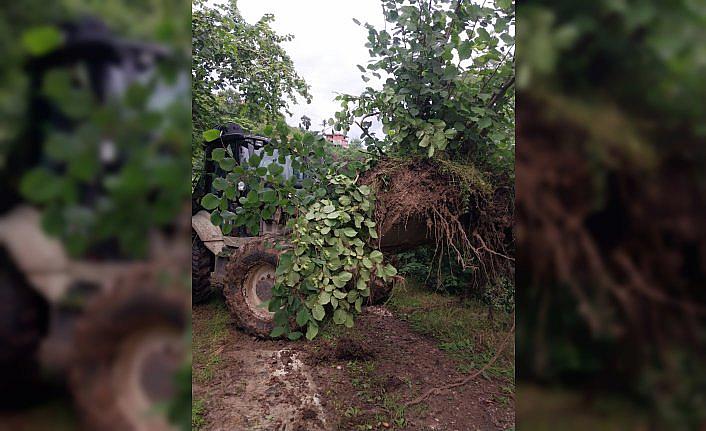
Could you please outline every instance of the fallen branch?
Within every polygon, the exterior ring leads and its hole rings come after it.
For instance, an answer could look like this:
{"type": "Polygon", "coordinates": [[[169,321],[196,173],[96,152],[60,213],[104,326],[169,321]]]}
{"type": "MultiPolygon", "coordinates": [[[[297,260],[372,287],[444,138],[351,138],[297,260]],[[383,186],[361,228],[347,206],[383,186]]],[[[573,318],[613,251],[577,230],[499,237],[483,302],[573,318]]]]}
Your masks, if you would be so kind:
{"type": "Polygon", "coordinates": [[[484,365],[481,369],[476,372],[457,382],[443,386],[431,388],[423,394],[416,398],[405,403],[404,406],[407,407],[418,404],[422,402],[431,396],[440,394],[444,391],[461,386],[466,384],[480,375],[492,365],[493,365],[504,351],[509,341],[514,333],[515,325],[513,320],[513,325],[492,359],[484,365]]]}

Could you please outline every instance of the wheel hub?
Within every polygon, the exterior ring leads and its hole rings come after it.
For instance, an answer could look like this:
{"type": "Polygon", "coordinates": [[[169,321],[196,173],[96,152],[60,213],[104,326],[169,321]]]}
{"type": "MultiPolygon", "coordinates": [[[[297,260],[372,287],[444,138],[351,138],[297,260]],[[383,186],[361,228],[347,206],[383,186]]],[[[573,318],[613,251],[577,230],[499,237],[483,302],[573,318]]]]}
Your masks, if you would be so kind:
{"type": "Polygon", "coordinates": [[[247,304],[251,311],[259,317],[263,319],[269,320],[273,318],[273,313],[269,312],[266,306],[266,302],[272,298],[275,281],[275,268],[269,264],[263,263],[252,268],[247,274],[243,287],[243,291],[247,304]]]}
{"type": "Polygon", "coordinates": [[[256,294],[261,301],[269,301],[272,296],[272,290],[274,285],[274,281],[268,274],[267,277],[261,279],[257,281],[256,286],[256,294]]]}
{"type": "Polygon", "coordinates": [[[119,406],[123,413],[132,423],[135,430],[171,430],[162,414],[155,414],[155,406],[167,401],[175,395],[174,374],[183,361],[183,346],[181,334],[171,328],[155,328],[135,335],[122,344],[120,353],[113,370],[113,378],[119,406]]]}

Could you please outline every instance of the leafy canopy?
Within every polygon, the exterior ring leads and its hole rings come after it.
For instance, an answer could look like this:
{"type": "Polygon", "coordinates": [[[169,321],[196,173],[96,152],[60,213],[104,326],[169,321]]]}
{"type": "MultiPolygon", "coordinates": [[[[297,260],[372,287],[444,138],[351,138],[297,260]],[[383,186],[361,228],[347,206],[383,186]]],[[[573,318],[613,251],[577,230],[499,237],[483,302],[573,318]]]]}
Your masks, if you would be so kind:
{"type": "Polygon", "coordinates": [[[202,133],[218,124],[230,121],[238,123],[247,128],[255,129],[267,124],[275,124],[287,110],[289,102],[295,102],[299,96],[310,102],[311,98],[307,84],[297,73],[291,60],[281,44],[292,39],[291,35],[279,35],[269,26],[274,19],[272,15],[265,15],[255,24],[248,24],[241,15],[234,0],[222,5],[210,5],[202,0],[196,0],[193,6],[192,23],[192,109],[194,158],[197,165],[202,163],[201,142],[202,133]]]}
{"type": "Polygon", "coordinates": [[[386,29],[377,29],[368,23],[363,26],[368,31],[367,44],[371,57],[368,66],[359,65],[362,79],[367,82],[373,77],[384,79],[381,91],[368,86],[360,95],[340,95],[342,111],[336,114],[339,129],[346,129],[354,122],[363,130],[368,145],[389,146],[392,151],[405,155],[416,154],[432,157],[441,153],[452,158],[472,156],[476,161],[486,161],[510,170],[514,162],[514,14],[511,0],[496,0],[493,6],[485,2],[481,5],[466,1],[432,0],[421,2],[406,0],[383,0],[386,29]],[[379,117],[387,137],[382,141],[369,132],[371,117],[379,117]]]}

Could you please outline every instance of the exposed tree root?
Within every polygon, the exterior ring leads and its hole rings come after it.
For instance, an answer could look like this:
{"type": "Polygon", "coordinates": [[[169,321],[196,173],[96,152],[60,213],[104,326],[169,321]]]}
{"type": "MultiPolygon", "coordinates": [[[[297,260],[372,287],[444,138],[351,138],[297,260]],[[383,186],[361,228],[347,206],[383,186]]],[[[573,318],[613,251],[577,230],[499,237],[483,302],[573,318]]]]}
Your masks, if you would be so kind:
{"type": "Polygon", "coordinates": [[[435,246],[434,260],[440,262],[445,255],[455,259],[464,269],[471,268],[473,272],[472,287],[481,286],[501,275],[510,275],[514,267],[514,259],[510,257],[514,248],[512,230],[514,193],[510,190],[498,192],[487,183],[472,165],[459,165],[446,161],[386,159],[365,174],[361,181],[372,186],[376,193],[375,219],[381,237],[406,228],[408,232],[414,230],[408,226],[413,224],[427,231],[415,233],[420,238],[427,237],[435,246]]]}
{"type": "MultiPolygon", "coordinates": [[[[610,365],[618,375],[634,375],[654,360],[667,365],[668,346],[678,344],[703,353],[702,328],[706,318],[706,297],[703,286],[706,276],[706,212],[706,186],[700,174],[704,156],[702,143],[688,142],[672,145],[655,145],[650,140],[660,140],[651,129],[649,138],[641,137],[622,114],[609,108],[591,109],[553,95],[525,96],[519,114],[518,135],[522,141],[517,156],[518,197],[517,201],[518,221],[517,225],[519,272],[527,285],[526,295],[535,335],[530,343],[534,362],[530,366],[538,377],[551,372],[552,365],[546,361],[552,337],[551,323],[568,293],[576,306],[563,314],[578,313],[594,339],[609,339],[621,345],[621,358],[610,365]]],[[[568,340],[577,335],[563,334],[568,340]]],[[[671,135],[663,139],[678,139],[671,135]]]]}

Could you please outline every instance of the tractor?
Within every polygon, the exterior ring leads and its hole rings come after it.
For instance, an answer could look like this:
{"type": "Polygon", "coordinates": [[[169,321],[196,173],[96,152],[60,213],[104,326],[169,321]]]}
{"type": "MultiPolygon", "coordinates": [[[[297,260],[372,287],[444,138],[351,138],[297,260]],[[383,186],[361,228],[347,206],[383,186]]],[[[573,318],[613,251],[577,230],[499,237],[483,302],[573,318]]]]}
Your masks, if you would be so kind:
{"type": "MultiPolygon", "coordinates": [[[[189,317],[189,300],[174,281],[186,258],[167,251],[181,249],[178,243],[186,244],[185,238],[155,229],[150,256],[144,259],[126,258],[108,244],[79,257],[72,257],[64,243],[43,230],[42,209],[27,202],[22,195],[19,183],[24,173],[37,166],[45,166],[61,174],[66,167],[52,164],[45,155],[45,130],[50,126],[69,134],[77,125],[49,102],[41,90],[49,72],[60,69],[80,73],[93,97],[102,102],[120,95],[127,85],[147,73],[166,53],[161,47],[117,38],[99,20],[87,19],[58,26],[65,42],[50,52],[32,58],[26,69],[29,77],[28,127],[19,140],[2,155],[0,221],[0,391],[3,406],[21,408],[41,402],[48,388],[67,387],[72,394],[79,418],[87,429],[116,430],[173,430],[163,414],[155,414],[155,409],[175,395],[174,375],[186,358],[185,334],[189,317]],[[171,282],[165,283],[165,273],[176,275],[171,282]]],[[[110,156],[100,161],[107,171],[120,163],[120,151],[104,141],[100,153],[110,156]]],[[[83,190],[80,198],[88,203],[102,192],[96,188],[83,190]]],[[[185,233],[187,227],[174,225],[185,233]]]]}
{"type": "MultiPolygon", "coordinates": [[[[282,165],[284,178],[303,179],[305,174],[293,171],[290,155],[283,159],[277,156],[276,148],[271,156],[265,153],[265,147],[269,142],[268,138],[246,133],[239,124],[229,123],[215,128],[219,131],[219,136],[204,143],[204,167],[192,196],[192,303],[203,302],[215,293],[221,293],[237,326],[246,332],[257,337],[267,338],[274,327],[274,313],[268,311],[266,304],[272,296],[276,270],[282,250],[274,247],[275,243],[286,244],[287,230],[283,224],[261,220],[258,235],[250,235],[246,229],[240,228],[231,235],[224,235],[219,227],[213,224],[209,212],[201,208],[201,197],[215,190],[213,186],[214,179],[226,175],[211,158],[214,148],[223,148],[234,157],[239,165],[248,166],[248,159],[256,153],[260,158],[259,167],[266,167],[273,162],[282,165]]],[[[406,223],[395,226],[381,234],[379,247],[384,251],[397,251],[411,248],[429,242],[426,224],[419,219],[411,219],[406,223]]],[[[369,303],[379,303],[389,296],[393,285],[376,278],[373,282],[369,303]]],[[[242,181],[237,186],[242,193],[246,186],[242,181]]],[[[237,208],[230,208],[234,213],[237,208]]]]}

